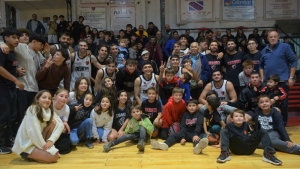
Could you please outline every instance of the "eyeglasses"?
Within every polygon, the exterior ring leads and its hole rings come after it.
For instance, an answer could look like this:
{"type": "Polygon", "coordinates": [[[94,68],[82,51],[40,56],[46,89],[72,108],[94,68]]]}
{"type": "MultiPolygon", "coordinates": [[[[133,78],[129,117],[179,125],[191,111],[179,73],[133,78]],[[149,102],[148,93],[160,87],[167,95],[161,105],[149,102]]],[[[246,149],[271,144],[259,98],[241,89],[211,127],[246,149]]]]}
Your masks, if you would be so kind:
{"type": "Polygon", "coordinates": [[[248,46],[252,45],[256,45],[256,43],[248,43],[248,46]]]}

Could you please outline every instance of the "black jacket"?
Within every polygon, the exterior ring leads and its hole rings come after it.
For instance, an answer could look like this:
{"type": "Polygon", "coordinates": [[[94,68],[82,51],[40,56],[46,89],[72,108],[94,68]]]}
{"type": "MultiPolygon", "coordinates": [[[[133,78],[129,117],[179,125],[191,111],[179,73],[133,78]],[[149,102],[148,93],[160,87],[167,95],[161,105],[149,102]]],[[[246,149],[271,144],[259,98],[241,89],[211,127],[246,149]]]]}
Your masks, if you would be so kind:
{"type": "Polygon", "coordinates": [[[246,111],[248,111],[252,109],[257,107],[257,97],[258,97],[260,93],[258,92],[266,85],[262,84],[257,88],[257,92],[256,90],[255,92],[253,87],[249,82],[249,85],[240,92],[238,99],[238,107],[243,110],[246,111]]]}

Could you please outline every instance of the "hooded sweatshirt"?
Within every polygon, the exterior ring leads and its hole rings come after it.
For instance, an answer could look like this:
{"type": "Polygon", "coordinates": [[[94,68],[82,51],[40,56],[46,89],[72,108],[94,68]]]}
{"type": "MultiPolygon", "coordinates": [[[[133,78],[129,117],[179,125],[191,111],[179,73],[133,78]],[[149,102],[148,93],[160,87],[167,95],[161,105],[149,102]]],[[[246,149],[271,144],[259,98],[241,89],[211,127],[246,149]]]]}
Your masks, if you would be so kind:
{"type": "Polygon", "coordinates": [[[182,115],[183,115],[186,109],[186,106],[184,100],[182,99],[177,103],[174,101],[172,97],[171,96],[166,105],[165,104],[164,110],[162,115],[162,119],[163,123],[162,128],[169,128],[172,124],[176,122],[180,123],[182,115]]]}
{"type": "Polygon", "coordinates": [[[160,94],[159,94],[162,100],[163,104],[166,104],[171,96],[172,96],[172,91],[177,85],[178,87],[178,82],[177,84],[178,79],[179,78],[175,77],[171,80],[173,81],[168,82],[166,78],[162,79],[159,83],[159,88],[160,88],[159,90],[160,94]]]}

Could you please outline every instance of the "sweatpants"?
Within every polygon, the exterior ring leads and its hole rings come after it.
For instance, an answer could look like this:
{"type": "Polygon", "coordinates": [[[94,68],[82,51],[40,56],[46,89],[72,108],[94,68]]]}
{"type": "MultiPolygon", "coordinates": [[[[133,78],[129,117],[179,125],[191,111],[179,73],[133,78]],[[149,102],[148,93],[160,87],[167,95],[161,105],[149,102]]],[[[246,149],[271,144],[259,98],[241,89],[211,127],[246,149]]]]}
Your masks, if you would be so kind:
{"type": "MultiPolygon", "coordinates": [[[[179,143],[181,141],[182,137],[181,137],[183,133],[181,130],[180,132],[174,133],[168,137],[166,141],[164,142],[170,147],[176,143],[179,143]]],[[[187,142],[193,142],[193,143],[194,148],[199,142],[199,141],[194,142],[193,141],[194,133],[185,132],[184,135],[186,136],[184,137],[187,142]]]]}
{"type": "MultiPolygon", "coordinates": [[[[294,145],[293,147],[289,148],[287,147],[287,143],[285,141],[281,140],[281,138],[278,132],[273,130],[274,131],[269,131],[268,134],[271,140],[273,147],[277,150],[288,153],[295,154],[300,154],[300,146],[298,145],[294,145]]],[[[263,146],[261,142],[258,146],[260,148],[264,147],[263,146]]]]}
{"type": "Polygon", "coordinates": [[[264,152],[264,154],[275,154],[275,150],[272,145],[271,141],[268,134],[266,130],[262,129],[259,130],[248,136],[243,139],[240,138],[235,134],[231,132],[226,129],[222,129],[221,132],[221,151],[226,151],[227,153],[230,149],[233,154],[240,155],[249,155],[253,154],[256,149],[256,148],[261,141],[263,146],[264,152]]]}

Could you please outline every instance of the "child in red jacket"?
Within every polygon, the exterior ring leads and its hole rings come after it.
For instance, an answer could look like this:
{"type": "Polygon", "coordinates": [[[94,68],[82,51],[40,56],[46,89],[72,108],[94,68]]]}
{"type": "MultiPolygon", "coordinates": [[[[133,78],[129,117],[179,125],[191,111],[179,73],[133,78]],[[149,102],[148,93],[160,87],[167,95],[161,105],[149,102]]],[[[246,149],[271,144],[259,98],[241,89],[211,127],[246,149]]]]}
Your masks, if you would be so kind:
{"type": "Polygon", "coordinates": [[[162,125],[161,138],[166,140],[168,137],[169,133],[169,129],[173,124],[174,123],[180,123],[182,115],[183,115],[186,109],[185,103],[183,99],[182,100],[183,94],[183,89],[176,87],[175,87],[172,92],[172,98],[171,96],[164,108],[162,116],[162,120],[163,124],[162,125]]]}

